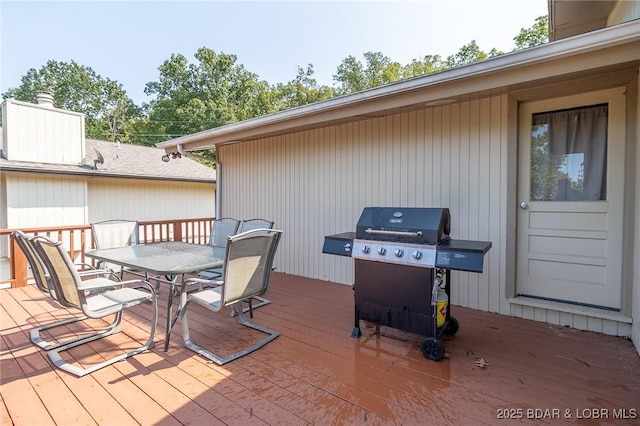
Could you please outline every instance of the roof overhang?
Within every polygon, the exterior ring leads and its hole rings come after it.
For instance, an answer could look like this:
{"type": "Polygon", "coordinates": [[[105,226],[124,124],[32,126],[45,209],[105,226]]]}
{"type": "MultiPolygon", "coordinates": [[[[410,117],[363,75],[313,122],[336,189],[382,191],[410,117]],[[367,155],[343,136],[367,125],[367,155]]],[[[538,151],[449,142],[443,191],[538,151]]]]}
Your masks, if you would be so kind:
{"type": "Polygon", "coordinates": [[[99,178],[147,180],[156,181],[188,182],[212,184],[216,183],[215,179],[183,178],[177,179],[172,177],[168,177],[144,175],[139,174],[126,176],[120,173],[111,173],[86,167],[75,165],[52,164],[0,161],[0,168],[3,173],[27,174],[32,175],[37,174],[59,176],[73,176],[83,178],[99,178]]]}
{"type": "Polygon", "coordinates": [[[640,60],[640,20],[626,23],[527,49],[506,54],[480,62],[443,71],[312,104],[299,107],[223,126],[159,143],[157,147],[169,152],[176,151],[179,144],[184,151],[205,149],[314,128],[381,116],[400,110],[460,101],[488,93],[503,93],[511,89],[528,85],[532,87],[542,81],[560,76],[599,70],[627,63],[637,64],[640,60]]]}
{"type": "Polygon", "coordinates": [[[615,0],[548,0],[549,18],[550,16],[549,29],[549,41],[554,41],[600,29],[605,28],[610,13],[617,1],[615,0]]]}

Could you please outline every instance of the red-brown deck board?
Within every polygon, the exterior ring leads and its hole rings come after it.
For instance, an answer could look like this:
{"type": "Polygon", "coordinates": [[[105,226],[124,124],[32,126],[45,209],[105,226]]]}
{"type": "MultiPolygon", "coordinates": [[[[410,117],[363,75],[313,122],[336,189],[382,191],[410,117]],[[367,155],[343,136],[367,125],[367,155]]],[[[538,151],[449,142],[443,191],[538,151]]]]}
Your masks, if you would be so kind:
{"type": "MultiPolygon", "coordinates": [[[[438,363],[425,359],[418,348],[423,337],[390,331],[396,338],[375,333],[375,327],[363,327],[363,337],[356,339],[350,337],[353,321],[353,293],[349,286],[275,273],[267,297],[273,303],[255,310],[255,322],[280,331],[281,336],[260,350],[220,367],[182,347],[180,321],[174,328],[168,353],[163,351],[166,298],[166,287],[161,292],[155,348],[79,379],[52,367],[44,351],[30,344],[29,329],[76,313],[62,309],[34,286],[0,291],[0,424],[32,425],[225,424],[249,425],[362,424],[495,424],[505,409],[522,410],[522,423],[640,424],[640,358],[629,340],[453,306],[452,313],[461,325],[458,334],[444,340],[447,357],[438,363]],[[542,415],[546,409],[558,409],[559,419],[529,419],[527,414],[542,415]],[[579,419],[596,411],[609,419],[579,419]],[[630,419],[613,419],[621,408],[630,419]],[[489,363],[484,369],[475,365],[478,357],[489,363]]],[[[227,311],[214,314],[194,305],[189,312],[194,341],[228,352],[239,344],[249,344],[259,333],[240,327],[227,311]]],[[[144,341],[152,308],[148,304],[127,311],[121,333],[74,349],[67,355],[86,363],[97,362],[105,354],[144,341]]],[[[87,329],[81,323],[67,326],[69,334],[87,329]]],[[[93,327],[104,323],[99,320],[92,320],[93,327]]]]}

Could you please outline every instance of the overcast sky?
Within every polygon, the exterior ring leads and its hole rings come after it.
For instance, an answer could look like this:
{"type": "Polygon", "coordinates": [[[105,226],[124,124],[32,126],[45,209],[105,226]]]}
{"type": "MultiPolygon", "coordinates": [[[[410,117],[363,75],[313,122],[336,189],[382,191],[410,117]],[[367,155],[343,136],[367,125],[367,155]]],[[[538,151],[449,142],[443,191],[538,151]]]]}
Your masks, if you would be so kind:
{"type": "Polygon", "coordinates": [[[149,1],[16,1],[0,0],[1,74],[0,93],[20,85],[20,78],[31,68],[39,69],[49,60],[78,63],[91,68],[103,77],[118,81],[137,104],[150,101],[143,92],[146,83],[159,79],[158,67],[173,54],[183,54],[192,63],[197,49],[203,47],[237,56],[237,62],[271,84],[287,82],[295,78],[298,66],[313,64],[316,78],[320,84],[333,85],[332,77],[341,61],[351,55],[363,61],[363,52],[378,51],[403,65],[426,55],[440,55],[443,59],[457,52],[464,45],[475,39],[481,49],[487,52],[493,48],[507,52],[514,49],[514,38],[522,28],[530,28],[537,17],[547,14],[547,0],[515,0],[313,1],[149,1]]]}

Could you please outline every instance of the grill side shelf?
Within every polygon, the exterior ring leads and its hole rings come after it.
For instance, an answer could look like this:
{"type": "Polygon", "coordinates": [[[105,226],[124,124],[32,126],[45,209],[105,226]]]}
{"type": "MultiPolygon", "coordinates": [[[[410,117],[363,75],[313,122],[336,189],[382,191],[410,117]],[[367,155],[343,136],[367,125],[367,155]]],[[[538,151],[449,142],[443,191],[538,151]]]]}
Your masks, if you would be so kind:
{"type": "Polygon", "coordinates": [[[355,237],[355,232],[346,232],[344,233],[325,236],[323,246],[322,253],[350,257],[352,256],[353,241],[355,237]]]}
{"type": "Polygon", "coordinates": [[[491,242],[482,241],[460,240],[453,239],[437,245],[437,249],[435,266],[447,269],[481,273],[483,270],[484,256],[492,246],[491,242]]]}

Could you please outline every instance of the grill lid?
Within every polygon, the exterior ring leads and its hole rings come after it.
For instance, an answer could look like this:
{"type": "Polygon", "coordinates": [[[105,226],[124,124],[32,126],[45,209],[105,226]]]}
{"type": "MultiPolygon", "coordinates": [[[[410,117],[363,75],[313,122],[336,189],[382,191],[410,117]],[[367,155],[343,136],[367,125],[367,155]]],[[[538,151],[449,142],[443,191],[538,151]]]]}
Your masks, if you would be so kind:
{"type": "Polygon", "coordinates": [[[450,228],[450,214],[448,208],[405,208],[383,207],[365,207],[359,219],[356,228],[356,238],[363,239],[424,244],[436,244],[449,240],[450,228]]]}

